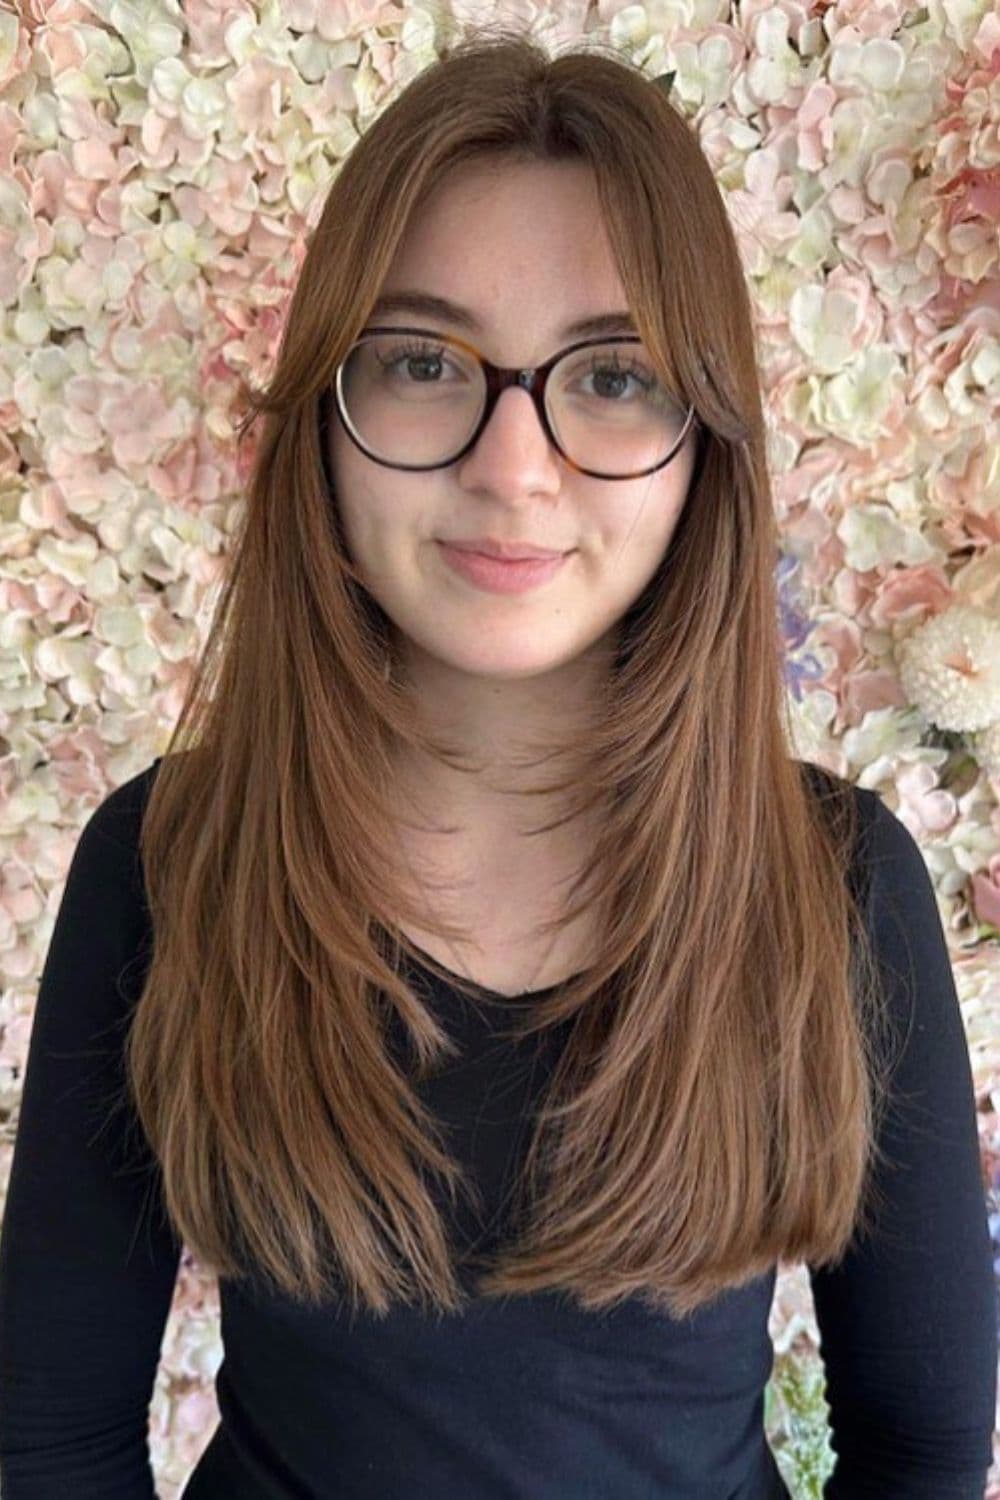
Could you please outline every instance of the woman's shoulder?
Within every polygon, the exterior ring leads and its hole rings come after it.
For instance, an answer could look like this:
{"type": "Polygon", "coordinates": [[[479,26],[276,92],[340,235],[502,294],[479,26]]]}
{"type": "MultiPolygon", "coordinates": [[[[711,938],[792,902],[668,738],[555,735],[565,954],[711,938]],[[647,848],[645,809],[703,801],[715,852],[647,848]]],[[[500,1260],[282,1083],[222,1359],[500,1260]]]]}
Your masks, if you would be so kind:
{"type": "Polygon", "coordinates": [[[88,838],[97,834],[129,850],[137,849],[145,805],[163,757],[157,757],[150,766],[113,788],[94,809],[84,826],[83,832],[88,838]]]}
{"type": "Polygon", "coordinates": [[[885,805],[878,793],[871,789],[863,787],[838,773],[809,760],[798,760],[800,771],[813,797],[821,803],[853,804],[856,815],[856,824],[860,839],[866,842],[870,839],[880,811],[885,805]]]}
{"type": "Polygon", "coordinates": [[[845,792],[857,808],[857,825],[856,858],[878,868],[884,880],[890,874],[912,876],[913,872],[926,869],[919,843],[903,820],[877,790],[864,787],[812,762],[799,761],[801,768],[811,789],[820,800],[845,792]]]}
{"type": "Polygon", "coordinates": [[[827,795],[849,789],[850,793],[866,810],[879,800],[877,793],[861,786],[836,772],[809,760],[800,759],[797,763],[811,790],[820,795],[827,795]]]}
{"type": "Polygon", "coordinates": [[[878,793],[811,761],[801,760],[799,764],[809,790],[822,808],[827,825],[836,830],[848,852],[845,857],[847,869],[847,883],[866,920],[870,921],[872,903],[876,896],[876,871],[885,865],[886,848],[911,837],[905,827],[895,816],[878,793]],[[849,815],[851,821],[846,835],[843,827],[849,815]]]}

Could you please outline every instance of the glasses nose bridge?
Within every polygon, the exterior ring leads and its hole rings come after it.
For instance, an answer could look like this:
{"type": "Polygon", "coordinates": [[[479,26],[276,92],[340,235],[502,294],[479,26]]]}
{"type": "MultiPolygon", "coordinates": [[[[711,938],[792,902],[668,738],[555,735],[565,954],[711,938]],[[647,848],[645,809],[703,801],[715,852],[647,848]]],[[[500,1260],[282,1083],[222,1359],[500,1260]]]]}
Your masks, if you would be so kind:
{"type": "Polygon", "coordinates": [[[482,356],[478,356],[486,378],[486,397],[479,431],[489,422],[500,395],[509,387],[519,387],[527,391],[533,402],[539,419],[546,434],[552,436],[544,403],[545,391],[549,373],[563,355],[558,354],[536,367],[507,367],[496,365],[482,356]]]}

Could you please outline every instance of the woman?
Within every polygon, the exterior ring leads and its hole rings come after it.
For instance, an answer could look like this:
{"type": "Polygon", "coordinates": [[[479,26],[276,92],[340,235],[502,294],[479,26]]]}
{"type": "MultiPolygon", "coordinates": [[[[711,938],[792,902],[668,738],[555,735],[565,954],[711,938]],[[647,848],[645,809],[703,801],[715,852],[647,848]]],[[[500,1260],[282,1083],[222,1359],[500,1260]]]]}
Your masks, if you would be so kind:
{"type": "Polygon", "coordinates": [[[989,1461],[996,1357],[991,1270],[967,1050],[934,895],[916,842],[878,798],[791,755],[773,573],[776,547],[750,301],[720,194],[692,130],[642,74],[596,49],[549,59],[524,37],[483,34],[451,49],[374,121],[337,175],[299,277],[274,378],[253,404],[264,418],[246,510],[215,624],[167,756],[105,800],[79,839],[39,993],[1,1256],[4,1495],[149,1496],[144,1419],[182,1241],[220,1278],[225,1359],[216,1379],[222,1420],[184,1492],[188,1500],[271,1497],[759,1500],[788,1494],[761,1428],[773,1352],[766,1330],[778,1261],[808,1262],[823,1341],[837,1466],[826,1495],[978,1500],[989,1461]],[[83,1100],[84,1052],[98,1033],[113,1070],[83,1100]],[[156,1189],[116,1166],[128,1138],[156,1189]],[[110,1092],[119,1108],[94,1141],[110,1092]]]}

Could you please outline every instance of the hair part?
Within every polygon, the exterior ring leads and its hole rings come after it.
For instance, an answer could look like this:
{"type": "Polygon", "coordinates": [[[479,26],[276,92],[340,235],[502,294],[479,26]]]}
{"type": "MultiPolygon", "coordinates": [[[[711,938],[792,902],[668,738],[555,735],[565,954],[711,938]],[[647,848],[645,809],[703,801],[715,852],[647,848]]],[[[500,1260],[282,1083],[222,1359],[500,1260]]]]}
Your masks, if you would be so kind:
{"type": "Polygon", "coordinates": [[[145,809],[140,847],[156,943],[126,1044],[128,1088],[160,1169],[167,1214],[205,1268],[235,1280],[253,1276],[298,1302],[336,1301],[383,1316],[397,1300],[452,1312],[468,1300],[428,1175],[482,1205],[415,1088],[458,1049],[400,968],[404,922],[461,942],[467,934],[412,898],[400,868],[392,771],[405,747],[472,771],[471,760],[426,726],[405,684],[385,673],[392,633],[347,553],[323,446],[324,403],[336,370],[363,327],[412,215],[454,168],[470,160],[582,162],[592,169],[609,237],[638,330],[672,384],[694,404],[702,432],[688,497],[660,569],[621,622],[620,646],[586,732],[525,762],[553,771],[536,789],[601,831],[549,932],[599,911],[600,953],[582,973],[520,1011],[509,1036],[566,1032],[525,1160],[513,1233],[496,1256],[475,1257],[477,1295],[499,1297],[559,1287],[593,1311],[635,1295],[680,1316],[786,1260],[837,1261],[867,1217],[881,1085],[875,1039],[883,1012],[860,897],[845,877],[858,850],[853,788],[792,757],[774,572],[778,541],[767,472],[752,306],[723,200],[691,125],[635,66],[595,45],[549,57],[527,35],[479,27],[416,76],[370,125],[336,174],[300,273],[271,382],[246,398],[261,427],[245,507],[211,628],[145,809]]]}

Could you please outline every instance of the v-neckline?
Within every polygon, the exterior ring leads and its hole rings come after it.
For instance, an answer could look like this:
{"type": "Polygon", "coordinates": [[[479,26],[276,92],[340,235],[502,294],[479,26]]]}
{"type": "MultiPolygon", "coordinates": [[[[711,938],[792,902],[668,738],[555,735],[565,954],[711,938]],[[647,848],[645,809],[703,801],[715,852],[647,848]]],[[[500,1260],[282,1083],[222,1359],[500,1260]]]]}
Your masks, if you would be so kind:
{"type": "Polygon", "coordinates": [[[514,996],[509,996],[489,988],[474,980],[468,979],[443,965],[425,950],[417,945],[412,944],[419,957],[415,961],[420,969],[432,979],[441,978],[423,959],[438,964],[446,977],[459,983],[470,985],[488,1002],[507,1007],[532,1004],[540,998],[548,995],[569,981],[564,980],[540,989],[522,992],[514,996]]]}

